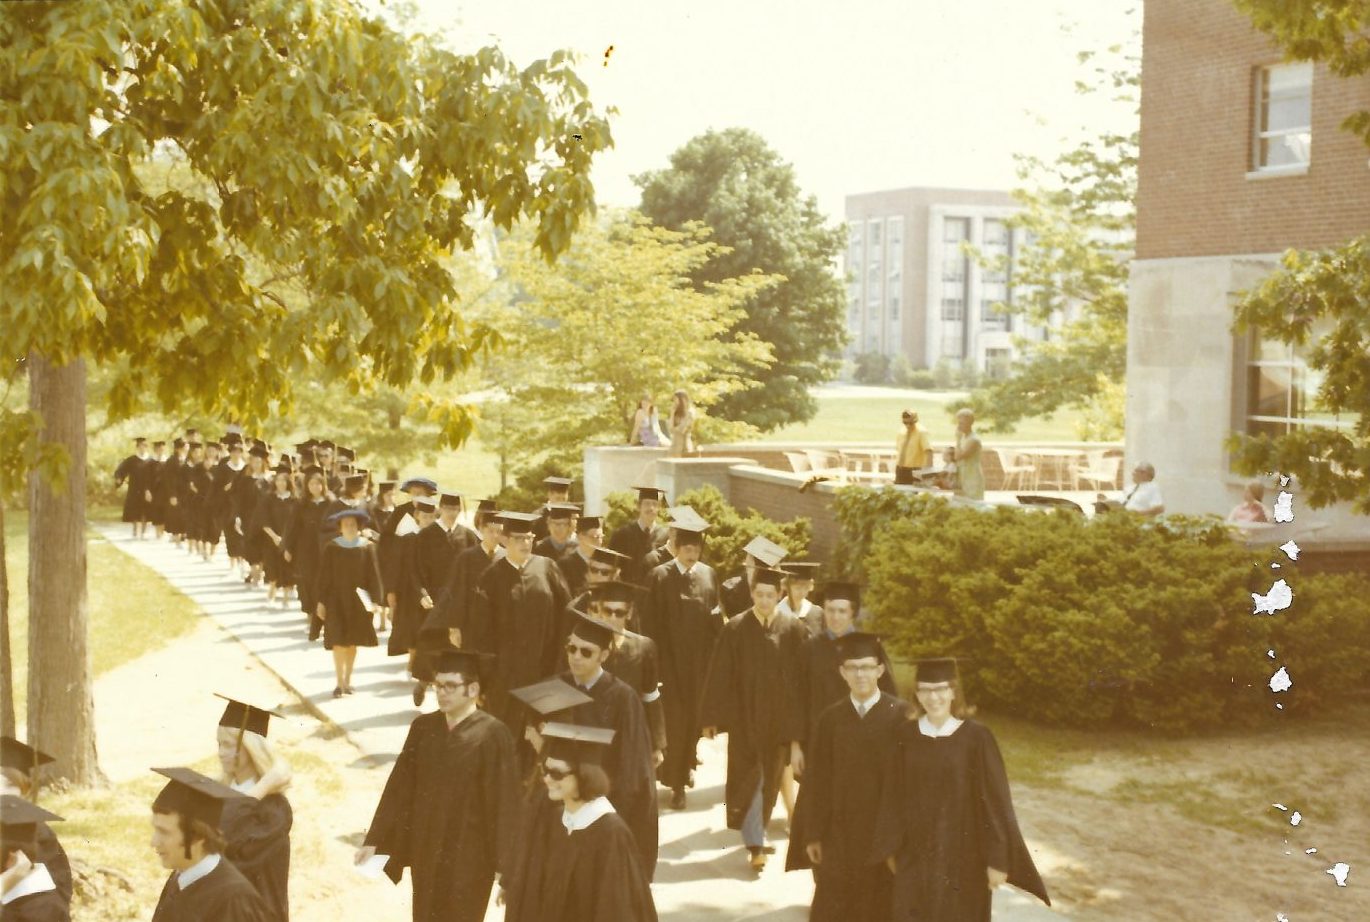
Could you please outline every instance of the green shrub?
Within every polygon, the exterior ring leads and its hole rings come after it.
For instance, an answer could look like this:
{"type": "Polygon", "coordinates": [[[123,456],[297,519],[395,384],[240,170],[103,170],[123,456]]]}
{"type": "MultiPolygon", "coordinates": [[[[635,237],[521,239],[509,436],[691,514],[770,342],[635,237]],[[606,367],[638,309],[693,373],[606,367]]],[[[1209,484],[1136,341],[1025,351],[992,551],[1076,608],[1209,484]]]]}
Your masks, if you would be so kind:
{"type": "Polygon", "coordinates": [[[914,389],[925,390],[930,390],[934,388],[936,382],[933,372],[927,369],[913,369],[906,377],[902,386],[914,389]]]}
{"type": "Polygon", "coordinates": [[[542,482],[548,476],[572,477],[569,502],[584,503],[584,489],[581,465],[560,463],[552,459],[547,459],[520,472],[513,483],[505,487],[496,497],[501,510],[524,512],[536,511],[546,500],[546,489],[542,482]]]}
{"type": "MultiPolygon", "coordinates": [[[[811,535],[811,522],[805,517],[782,523],[773,521],[752,510],[739,511],[729,503],[717,489],[711,486],[705,486],[671,498],[672,505],[689,505],[712,525],[706,536],[704,560],[726,577],[742,570],[745,554],[743,547],[756,536],[761,535],[784,547],[797,560],[806,554],[811,535]]],[[[616,492],[605,498],[609,508],[606,521],[606,534],[636,517],[636,493],[616,492]]]]}
{"type": "Polygon", "coordinates": [[[854,377],[859,384],[874,385],[886,384],[889,380],[890,370],[890,357],[884,354],[876,352],[867,352],[856,355],[854,377]]]}
{"type": "Polygon", "coordinates": [[[1287,711],[1302,712],[1323,709],[1344,700],[1347,692],[1370,690],[1370,617],[1366,617],[1370,598],[1370,577],[1358,574],[1301,574],[1287,567],[1266,577],[1267,584],[1284,575],[1294,592],[1292,607],[1270,618],[1269,647],[1259,650],[1265,681],[1283,664],[1294,683],[1289,692],[1278,696],[1287,711]],[[1265,656],[1266,648],[1276,651],[1273,660],[1265,656]]]}
{"type": "MultiPolygon", "coordinates": [[[[1010,508],[983,510],[958,507],[930,495],[848,488],[838,493],[835,508],[844,536],[841,563],[845,572],[865,577],[873,629],[885,634],[893,655],[909,658],[947,654],[961,659],[970,697],[999,711],[1047,723],[1087,727],[1120,724],[1179,731],[1257,719],[1270,705],[1265,684],[1274,669],[1264,655],[1279,633],[1299,634],[1305,618],[1311,632],[1302,643],[1310,652],[1331,641],[1318,638],[1317,625],[1330,629],[1338,614],[1252,617],[1250,592],[1269,589],[1256,556],[1230,540],[1220,522],[1183,518],[1159,525],[1120,515],[1090,520],[1068,513],[1032,513],[1010,508]]],[[[1348,655],[1322,670],[1321,686],[1328,695],[1351,690],[1365,671],[1348,655]]],[[[1345,593],[1346,587],[1330,584],[1303,590],[1310,595],[1345,593]]],[[[1290,652],[1300,650],[1300,640],[1288,638],[1290,652]]],[[[1357,641],[1363,662],[1370,645],[1357,641]]]]}

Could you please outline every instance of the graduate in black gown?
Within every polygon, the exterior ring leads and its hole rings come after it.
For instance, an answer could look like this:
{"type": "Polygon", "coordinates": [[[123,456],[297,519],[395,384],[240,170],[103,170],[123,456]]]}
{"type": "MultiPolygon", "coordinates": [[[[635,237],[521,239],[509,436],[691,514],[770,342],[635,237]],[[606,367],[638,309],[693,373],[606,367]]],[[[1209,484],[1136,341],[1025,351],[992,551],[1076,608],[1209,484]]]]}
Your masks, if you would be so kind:
{"type": "Polygon", "coordinates": [[[435,599],[447,582],[456,559],[464,551],[480,543],[481,537],[479,533],[463,524],[459,517],[464,509],[461,494],[443,493],[438,497],[437,519],[420,533],[420,560],[421,580],[435,599]]]}
{"type": "Polygon", "coordinates": [[[783,773],[795,743],[802,736],[792,699],[808,630],[795,616],[777,612],[784,574],[776,570],[758,569],[753,576],[753,607],[729,620],[722,630],[710,664],[700,709],[706,737],[720,731],[728,733],[728,759],[725,801],[728,828],[740,830],[754,871],[763,870],[770,849],[766,843],[766,827],[778,796],[783,773]]]}
{"type": "MultiPolygon", "coordinates": [[[[0,794],[19,797],[36,803],[40,768],[55,761],[52,757],[8,736],[0,737],[0,794]]],[[[34,863],[43,863],[56,884],[56,889],[64,904],[70,904],[73,890],[73,882],[70,861],[58,838],[48,825],[40,819],[35,830],[36,850],[31,856],[34,863]]]]}
{"type": "MultiPolygon", "coordinates": [[[[476,599],[479,579],[494,562],[504,556],[503,529],[493,499],[481,500],[475,514],[475,525],[480,538],[476,544],[459,553],[452,563],[447,579],[438,592],[435,606],[428,614],[421,632],[421,646],[423,637],[435,638],[439,643],[445,641],[457,646],[463,646],[463,632],[472,616],[476,599]]],[[[421,704],[421,698],[414,703],[421,704]]]]}
{"type": "Polygon", "coordinates": [[[570,504],[570,492],[573,481],[569,478],[553,475],[544,478],[542,482],[545,490],[545,502],[534,512],[537,518],[533,525],[533,530],[535,542],[539,542],[550,534],[548,519],[548,512],[553,506],[570,504]]]}
{"type": "Polygon", "coordinates": [[[152,770],[170,779],[152,806],[152,846],[166,869],[171,871],[152,917],[152,922],[270,922],[270,911],[252,884],[223,856],[224,842],[219,825],[225,802],[245,796],[188,768],[168,768],[152,770]]]}
{"type": "Polygon", "coordinates": [[[603,543],[603,533],[602,520],[599,516],[579,516],[576,521],[574,542],[567,552],[558,559],[573,599],[579,597],[587,588],[589,571],[595,552],[603,543]]]}
{"type": "Polygon", "coordinates": [[[242,558],[250,568],[245,581],[255,585],[261,582],[264,570],[267,539],[261,531],[252,527],[259,517],[259,509],[272,491],[272,473],[270,469],[270,453],[266,444],[257,439],[249,450],[247,468],[234,476],[233,486],[229,492],[232,498],[230,511],[231,521],[225,525],[225,533],[231,530],[241,537],[242,558]]]}
{"type": "Polygon", "coordinates": [[[185,539],[184,511],[179,498],[188,449],[184,440],[177,438],[173,440],[173,451],[169,458],[163,462],[158,479],[158,500],[163,510],[163,531],[171,535],[175,544],[180,545],[185,539]]]}
{"type": "Polygon", "coordinates": [[[559,561],[568,554],[574,553],[576,547],[575,530],[580,507],[569,503],[549,503],[544,507],[543,520],[548,533],[534,543],[533,554],[559,561]]]}
{"type": "Polygon", "coordinates": [[[892,919],[946,922],[987,922],[991,917],[993,889],[1007,882],[1050,904],[1048,894],[1020,832],[1012,805],[1005,766],[990,729],[968,717],[954,659],[935,659],[917,663],[917,705],[898,730],[883,784],[873,857],[894,862],[892,919]]]}
{"type": "Polygon", "coordinates": [[[751,592],[754,574],[759,567],[777,568],[789,553],[784,548],[761,536],[756,536],[744,547],[745,555],[743,573],[735,575],[724,580],[721,586],[721,600],[725,614],[730,618],[752,607],[751,592]]]}
{"type": "Polygon", "coordinates": [[[327,516],[339,510],[330,507],[332,500],[327,491],[326,477],[320,467],[312,465],[303,469],[304,488],[302,497],[296,502],[283,547],[283,557],[292,568],[296,578],[300,608],[309,618],[309,640],[317,639],[324,623],[318,616],[317,576],[324,543],[332,537],[333,526],[324,522],[327,516]]]}
{"type": "Polygon", "coordinates": [[[506,543],[505,556],[491,564],[479,578],[472,612],[463,629],[463,647],[493,653],[496,659],[485,694],[489,712],[506,723],[517,739],[521,738],[526,719],[522,709],[510,700],[511,689],[529,685],[558,671],[564,661],[564,647],[568,623],[565,611],[570,599],[565,580],[554,561],[531,553],[533,542],[532,527],[537,517],[526,513],[500,513],[506,543]]]}
{"type": "Polygon", "coordinates": [[[326,544],[322,552],[317,581],[318,617],[323,623],[324,647],[333,653],[336,683],[333,697],[352,693],[351,678],[358,646],[378,646],[373,617],[374,606],[383,605],[385,596],[374,545],[361,532],[361,528],[370,521],[365,510],[348,508],[335,513],[328,520],[340,529],[339,536],[326,544]]]}
{"type": "Polygon", "coordinates": [[[392,614],[391,630],[387,642],[387,655],[392,656],[406,656],[406,669],[412,674],[420,629],[428,613],[435,605],[434,597],[423,583],[421,568],[421,536],[424,530],[433,525],[437,517],[437,501],[435,497],[416,496],[408,506],[404,517],[386,540],[390,549],[383,557],[383,575],[387,596],[387,602],[392,614]]]}
{"type": "Polygon", "coordinates": [[[601,764],[615,735],[609,729],[550,722],[542,728],[543,752],[541,779],[546,799],[559,809],[529,809],[514,870],[502,881],[507,922],[655,922],[657,915],[649,883],[640,867],[631,831],[612,806],[609,780],[601,764]]]}
{"type": "Polygon", "coordinates": [[[615,739],[601,762],[612,784],[609,799],[634,835],[647,879],[654,877],[659,841],[655,770],[658,764],[651,734],[638,690],[603,668],[622,629],[578,612],[566,645],[567,670],[558,676],[593,699],[566,712],[560,718],[570,722],[606,727],[615,731],[615,739]]]}
{"type": "Polygon", "coordinates": [[[227,457],[221,461],[216,472],[216,485],[213,502],[219,526],[224,531],[226,552],[232,564],[240,569],[246,567],[245,550],[246,536],[233,527],[237,502],[237,492],[241,486],[245,490],[248,477],[248,463],[245,452],[245,446],[241,435],[229,433],[222,440],[227,450],[227,457]]]}
{"type": "Polygon", "coordinates": [[[616,580],[594,584],[587,593],[588,614],[613,626],[617,632],[612,639],[612,650],[604,665],[605,669],[638,692],[651,736],[654,764],[659,767],[663,762],[667,739],[661,698],[660,657],[655,642],[650,638],[628,630],[640,593],[638,588],[616,580]]]}
{"type": "Polygon", "coordinates": [[[415,718],[389,777],[357,858],[359,864],[379,854],[390,857],[384,869],[396,884],[408,866],[413,887],[413,922],[477,922],[484,919],[496,873],[506,876],[512,864],[518,823],[517,774],[514,741],[506,726],[477,707],[486,657],[450,648],[438,654],[434,675],[439,710],[415,718]]]}
{"type": "Polygon", "coordinates": [[[282,602],[286,602],[289,589],[296,584],[293,569],[285,554],[287,549],[286,542],[298,503],[293,491],[293,475],[288,463],[276,468],[271,477],[272,491],[260,499],[250,531],[253,538],[262,543],[263,575],[268,587],[268,602],[274,602],[279,597],[282,602]]]}
{"type": "Polygon", "coordinates": [[[225,800],[219,823],[226,844],[223,854],[255,888],[268,908],[271,922],[289,922],[290,833],[293,823],[293,811],[284,794],[292,776],[288,765],[275,751],[267,739],[270,717],[282,715],[225,697],[227,704],[217,729],[218,753],[225,783],[234,790],[247,796],[225,800]]]}
{"type": "Polygon", "coordinates": [[[671,809],[685,809],[686,801],[685,789],[693,784],[697,748],[703,725],[700,714],[700,701],[712,653],[724,624],[719,603],[717,574],[700,560],[704,547],[704,531],[710,526],[695,514],[685,515],[682,507],[677,507],[670,534],[676,557],[651,571],[642,611],[642,632],[656,643],[660,659],[667,746],[658,774],[660,782],[672,790],[671,809]]]}
{"type": "MultiPolygon", "coordinates": [[[[849,694],[848,685],[840,671],[840,661],[837,641],[844,635],[856,631],[855,618],[860,609],[860,587],[847,581],[829,581],[821,592],[823,629],[809,639],[804,648],[795,702],[800,709],[801,747],[806,747],[820,715],[835,702],[842,700],[849,694]]],[[[879,651],[883,670],[878,680],[881,691],[890,696],[898,695],[891,665],[881,645],[879,651]]]]}
{"type": "Polygon", "coordinates": [[[152,457],[145,437],[137,437],[135,441],[135,453],[124,459],[118,466],[114,474],[114,481],[116,488],[127,482],[128,486],[123,508],[122,521],[131,524],[133,537],[139,539],[144,537],[147,524],[154,519],[155,490],[157,469],[156,462],[152,457]]]}
{"type": "Polygon", "coordinates": [[[8,793],[0,798],[0,889],[3,893],[3,904],[0,908],[0,918],[10,922],[70,922],[69,903],[58,892],[56,883],[49,870],[39,858],[37,835],[39,827],[62,818],[8,793]]]}
{"type": "Polygon", "coordinates": [[[813,868],[816,887],[810,915],[811,922],[889,922],[891,910],[891,871],[873,853],[885,768],[890,759],[899,727],[906,723],[907,704],[880,688],[888,660],[877,636],[853,631],[836,639],[836,652],[846,693],[822,712],[803,758],[797,764],[802,781],[786,859],[786,870],[813,868]]]}
{"type": "Polygon", "coordinates": [[[656,521],[665,501],[665,493],[654,487],[639,486],[633,488],[638,494],[636,519],[615,530],[609,539],[607,546],[629,558],[629,563],[624,565],[621,576],[623,580],[632,584],[645,585],[649,571],[644,564],[645,556],[665,544],[668,536],[667,528],[656,521]]]}

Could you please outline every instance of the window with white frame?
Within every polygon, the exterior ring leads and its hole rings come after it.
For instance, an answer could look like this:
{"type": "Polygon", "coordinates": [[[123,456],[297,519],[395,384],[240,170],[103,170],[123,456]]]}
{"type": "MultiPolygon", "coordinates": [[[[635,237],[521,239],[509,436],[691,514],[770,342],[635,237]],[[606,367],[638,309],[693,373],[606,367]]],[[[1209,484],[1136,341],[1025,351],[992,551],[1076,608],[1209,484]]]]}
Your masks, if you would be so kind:
{"type": "Polygon", "coordinates": [[[888,268],[886,278],[886,293],[887,317],[892,325],[899,321],[900,315],[902,288],[903,239],[903,229],[904,221],[902,217],[890,217],[887,221],[886,243],[888,268]]]}
{"type": "Polygon", "coordinates": [[[986,377],[992,380],[999,380],[1007,377],[1011,367],[1012,354],[1010,348],[985,348],[985,365],[984,369],[986,377]]]}
{"type": "MultiPolygon", "coordinates": [[[[1011,295],[1009,284],[1009,267],[1006,261],[1003,268],[985,268],[981,274],[980,299],[980,323],[984,330],[1008,331],[1010,327],[1010,316],[996,309],[995,305],[1010,303],[1011,295]]],[[[987,218],[983,224],[981,252],[991,259],[1012,260],[1011,230],[1004,220],[987,218]]]]}
{"type": "Polygon", "coordinates": [[[1298,62],[1257,68],[1254,79],[1254,134],[1252,148],[1252,166],[1254,171],[1280,171],[1307,166],[1311,158],[1311,122],[1313,67],[1310,62],[1298,62]]]}
{"type": "Polygon", "coordinates": [[[881,312],[883,289],[883,219],[872,219],[867,222],[866,237],[867,241],[866,256],[866,283],[865,290],[867,319],[877,323],[881,312]]]}
{"type": "Polygon", "coordinates": [[[846,258],[848,304],[849,308],[849,328],[854,333],[860,330],[860,313],[862,302],[862,281],[864,273],[863,257],[864,253],[864,221],[850,221],[848,225],[848,242],[846,258]]]}
{"type": "Polygon", "coordinates": [[[1278,437],[1296,429],[1315,427],[1347,428],[1353,424],[1330,412],[1317,398],[1323,373],[1309,368],[1299,348],[1276,341],[1253,336],[1248,354],[1244,422],[1245,434],[1256,436],[1263,434],[1278,437]]]}

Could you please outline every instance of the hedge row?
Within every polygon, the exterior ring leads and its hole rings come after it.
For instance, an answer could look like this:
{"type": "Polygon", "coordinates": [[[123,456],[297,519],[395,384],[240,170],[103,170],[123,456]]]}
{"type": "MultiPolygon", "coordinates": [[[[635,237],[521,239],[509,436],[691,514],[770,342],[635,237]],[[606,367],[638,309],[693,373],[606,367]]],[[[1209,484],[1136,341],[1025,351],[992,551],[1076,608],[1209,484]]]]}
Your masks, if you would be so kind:
{"type": "Polygon", "coordinates": [[[1007,508],[985,511],[956,506],[934,497],[847,487],[835,500],[844,535],[839,564],[869,584],[865,603],[872,625],[899,659],[945,654],[959,657],[970,696],[997,711],[1052,724],[1086,727],[1129,725],[1179,731],[1249,722],[1273,711],[1277,699],[1290,709],[1311,707],[1365,689],[1370,659],[1370,619],[1363,613],[1370,580],[1349,576],[1300,576],[1288,562],[1276,572],[1269,559],[1232,542],[1221,524],[1200,518],[1148,523],[1123,515],[1089,520],[1069,513],[1035,514],[1007,508]],[[1293,608],[1273,616],[1253,616],[1251,592],[1263,592],[1281,575],[1296,589],[1293,608]],[[1266,684],[1280,663],[1288,666],[1295,683],[1292,691],[1275,698],[1266,684]]]}

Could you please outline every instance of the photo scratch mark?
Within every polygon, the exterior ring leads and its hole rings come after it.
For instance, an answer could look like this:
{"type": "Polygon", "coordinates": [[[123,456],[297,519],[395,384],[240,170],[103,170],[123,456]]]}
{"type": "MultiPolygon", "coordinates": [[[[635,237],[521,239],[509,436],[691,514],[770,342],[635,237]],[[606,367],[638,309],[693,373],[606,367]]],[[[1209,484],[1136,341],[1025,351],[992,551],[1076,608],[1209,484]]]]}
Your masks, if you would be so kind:
{"type": "Polygon", "coordinates": [[[1285,692],[1291,688],[1293,683],[1288,673],[1286,668],[1282,666],[1269,680],[1269,686],[1272,692],[1277,693],[1285,692]]]}
{"type": "Polygon", "coordinates": [[[1292,590],[1284,579],[1278,579],[1267,594],[1251,593],[1254,606],[1253,614],[1273,614],[1288,609],[1292,603],[1293,595],[1292,590]]]}
{"type": "Polygon", "coordinates": [[[1300,551],[1298,544],[1295,541],[1291,540],[1280,546],[1280,550],[1284,552],[1291,560],[1297,561],[1300,551]]]}
{"type": "Polygon", "coordinates": [[[1293,494],[1287,491],[1281,491],[1276,500],[1273,511],[1273,517],[1275,522],[1280,523],[1286,523],[1294,521],[1293,506],[1293,494]]]}
{"type": "Polygon", "coordinates": [[[1325,873],[1333,877],[1338,887],[1346,887],[1350,869],[1349,864],[1342,862],[1338,862],[1331,868],[1327,869],[1325,873]]]}

